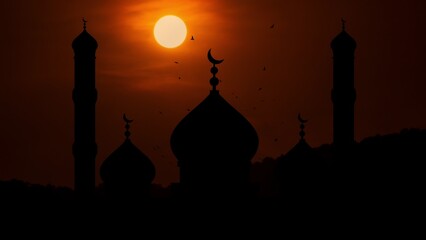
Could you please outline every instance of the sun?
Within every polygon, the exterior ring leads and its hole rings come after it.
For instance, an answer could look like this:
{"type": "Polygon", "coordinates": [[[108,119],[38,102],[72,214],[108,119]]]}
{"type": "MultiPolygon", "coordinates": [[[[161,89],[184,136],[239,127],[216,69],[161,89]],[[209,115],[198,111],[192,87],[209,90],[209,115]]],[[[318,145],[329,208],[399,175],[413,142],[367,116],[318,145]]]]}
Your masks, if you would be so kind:
{"type": "Polygon", "coordinates": [[[187,33],[187,29],[185,24],[183,20],[176,16],[172,15],[168,15],[160,18],[156,23],[154,27],[154,36],[157,42],[162,46],[168,48],[175,48],[182,44],[186,37],[187,33]]]}

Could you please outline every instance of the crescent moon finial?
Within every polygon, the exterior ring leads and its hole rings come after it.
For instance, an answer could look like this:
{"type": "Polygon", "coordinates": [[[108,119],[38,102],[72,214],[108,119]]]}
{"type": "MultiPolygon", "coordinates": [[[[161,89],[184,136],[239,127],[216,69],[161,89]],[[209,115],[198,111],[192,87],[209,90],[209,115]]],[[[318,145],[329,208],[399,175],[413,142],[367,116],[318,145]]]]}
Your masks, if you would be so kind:
{"type": "Polygon", "coordinates": [[[300,112],[298,115],[298,119],[300,123],[307,123],[308,120],[302,119],[300,112]]]}
{"type": "Polygon", "coordinates": [[[341,19],[342,27],[342,31],[345,31],[346,23],[345,19],[342,17],[341,19]]]}
{"type": "Polygon", "coordinates": [[[128,119],[125,113],[123,115],[123,119],[126,123],[130,123],[134,121],[129,119],[128,119]]]}
{"type": "Polygon", "coordinates": [[[211,54],[211,49],[209,49],[207,56],[209,61],[213,64],[216,65],[214,64],[219,64],[223,62],[224,60],[225,59],[218,60],[214,58],[213,57],[211,54]]]}
{"type": "Polygon", "coordinates": [[[83,23],[83,27],[85,31],[86,29],[86,25],[87,21],[84,16],[82,19],[83,23]]]}
{"type": "Polygon", "coordinates": [[[218,60],[214,58],[213,57],[211,54],[211,49],[209,49],[207,56],[209,61],[213,64],[213,67],[211,68],[211,72],[213,75],[213,76],[210,80],[210,84],[212,85],[214,93],[215,91],[216,93],[216,86],[218,85],[219,81],[219,80],[216,76],[218,69],[215,65],[218,64],[222,63],[224,60],[225,59],[218,60]]]}

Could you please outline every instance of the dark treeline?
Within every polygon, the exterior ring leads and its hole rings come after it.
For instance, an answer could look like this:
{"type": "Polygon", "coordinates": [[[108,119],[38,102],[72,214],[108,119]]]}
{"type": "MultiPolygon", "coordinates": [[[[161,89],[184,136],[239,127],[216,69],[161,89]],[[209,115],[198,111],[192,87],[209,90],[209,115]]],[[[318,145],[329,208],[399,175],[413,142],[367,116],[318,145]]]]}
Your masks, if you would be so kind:
{"type": "MultiPolygon", "coordinates": [[[[425,167],[426,151],[426,130],[418,129],[405,129],[398,133],[374,136],[366,138],[360,142],[355,144],[352,154],[336,159],[332,145],[325,144],[313,149],[309,152],[303,152],[293,148],[287,153],[275,159],[269,157],[260,162],[253,163],[251,169],[252,194],[248,197],[255,199],[274,198],[290,200],[311,199],[327,199],[328,197],[347,196],[368,201],[379,197],[392,198],[410,198],[421,193],[424,188],[423,173],[425,167]]],[[[65,187],[59,187],[48,185],[31,184],[20,180],[0,181],[0,194],[3,200],[25,199],[29,200],[40,199],[63,200],[75,200],[76,197],[72,189],[65,187]]],[[[179,199],[179,183],[173,183],[166,187],[156,184],[151,184],[149,199],[179,199]]],[[[101,183],[96,189],[94,198],[100,200],[108,198],[101,183]]],[[[133,200],[141,200],[136,197],[132,196],[133,200]]]]}

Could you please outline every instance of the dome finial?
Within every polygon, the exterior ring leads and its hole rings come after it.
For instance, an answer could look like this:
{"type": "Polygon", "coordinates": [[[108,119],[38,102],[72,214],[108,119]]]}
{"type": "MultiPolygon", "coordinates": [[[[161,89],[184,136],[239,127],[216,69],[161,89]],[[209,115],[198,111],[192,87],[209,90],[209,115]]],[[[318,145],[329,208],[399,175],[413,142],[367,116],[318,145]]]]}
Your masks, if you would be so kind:
{"type": "Polygon", "coordinates": [[[83,24],[83,29],[86,30],[86,26],[87,20],[86,21],[85,17],[82,18],[83,24]]]}
{"type": "Polygon", "coordinates": [[[341,20],[342,26],[342,31],[345,31],[346,23],[346,22],[342,16],[341,20]]]}
{"type": "Polygon", "coordinates": [[[216,91],[216,86],[218,85],[219,81],[219,80],[216,76],[218,69],[215,65],[218,64],[222,63],[224,59],[220,60],[215,59],[211,54],[211,49],[209,49],[207,56],[209,61],[213,64],[213,66],[210,71],[213,75],[213,76],[210,80],[210,84],[212,85],[213,89],[213,91],[216,91]]]}
{"type": "Polygon", "coordinates": [[[126,123],[125,127],[126,129],[125,133],[126,139],[130,139],[129,138],[131,134],[129,130],[130,126],[130,123],[134,121],[133,120],[129,120],[126,116],[126,114],[123,114],[123,119],[126,123]]]}
{"type": "Polygon", "coordinates": [[[298,115],[298,119],[300,123],[300,130],[299,134],[301,138],[301,140],[303,140],[305,135],[305,134],[304,130],[305,126],[304,124],[309,120],[306,120],[302,119],[300,112],[298,115]]]}

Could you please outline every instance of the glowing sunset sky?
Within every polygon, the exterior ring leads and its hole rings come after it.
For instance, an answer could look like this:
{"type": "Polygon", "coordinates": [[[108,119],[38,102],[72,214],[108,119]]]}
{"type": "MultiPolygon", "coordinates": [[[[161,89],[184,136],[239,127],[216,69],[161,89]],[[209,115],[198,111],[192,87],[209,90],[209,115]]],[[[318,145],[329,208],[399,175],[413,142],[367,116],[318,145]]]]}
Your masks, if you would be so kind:
{"type": "Polygon", "coordinates": [[[96,162],[98,169],[103,160],[124,141],[123,112],[134,121],[131,126],[132,140],[153,162],[157,169],[156,183],[167,184],[178,179],[178,169],[169,145],[170,135],[180,120],[209,94],[210,65],[206,56],[208,49],[212,48],[213,57],[226,60],[219,66],[218,78],[223,81],[217,86],[221,95],[248,119],[257,130],[260,143],[254,162],[267,156],[276,157],[287,152],[298,140],[298,113],[309,120],[306,126],[306,139],[314,147],[332,141],[332,108],[330,95],[332,80],[332,54],[329,43],[341,30],[341,17],[347,20],[347,31],[359,43],[355,55],[355,82],[357,93],[355,108],[355,136],[358,141],[368,136],[397,132],[404,128],[426,128],[426,57],[426,1],[417,0],[398,1],[360,0],[293,1],[265,0],[172,0],[125,0],[121,1],[105,0],[41,1],[7,0],[0,3],[2,27],[0,77],[2,85],[0,89],[0,107],[2,114],[0,121],[0,180],[15,178],[35,183],[73,186],[73,158],[71,148],[73,141],[73,104],[71,96],[74,78],[73,52],[70,43],[82,30],[82,17],[87,18],[87,30],[98,42],[96,76],[98,94],[97,111],[97,135],[98,153],[96,162]],[[184,20],[188,29],[187,39],[179,48],[167,49],[155,42],[152,29],[157,19],[168,14],[179,16],[184,20]]]}

